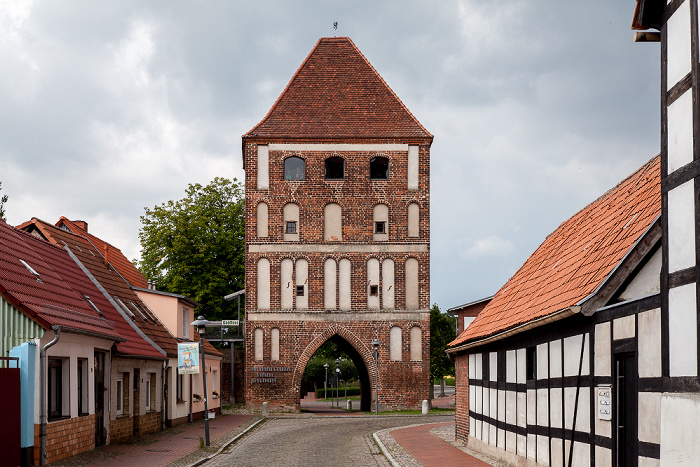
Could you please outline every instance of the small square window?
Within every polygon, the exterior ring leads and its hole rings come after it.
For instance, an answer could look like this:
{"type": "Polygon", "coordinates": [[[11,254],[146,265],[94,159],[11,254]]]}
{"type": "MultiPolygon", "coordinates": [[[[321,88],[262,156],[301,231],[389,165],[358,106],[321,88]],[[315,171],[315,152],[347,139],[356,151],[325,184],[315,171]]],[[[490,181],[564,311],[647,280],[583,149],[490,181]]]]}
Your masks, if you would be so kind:
{"type": "Polygon", "coordinates": [[[370,296],[378,296],[378,285],[370,285],[370,296]]]}
{"type": "Polygon", "coordinates": [[[304,296],[304,286],[302,285],[297,285],[296,288],[296,296],[304,296]]]}
{"type": "Polygon", "coordinates": [[[375,229],[374,233],[381,234],[387,233],[386,232],[386,222],[384,221],[376,221],[375,224],[375,229]]]}
{"type": "Polygon", "coordinates": [[[296,234],[297,232],[297,222],[295,221],[287,221],[285,227],[285,233],[290,234],[296,234]]]}

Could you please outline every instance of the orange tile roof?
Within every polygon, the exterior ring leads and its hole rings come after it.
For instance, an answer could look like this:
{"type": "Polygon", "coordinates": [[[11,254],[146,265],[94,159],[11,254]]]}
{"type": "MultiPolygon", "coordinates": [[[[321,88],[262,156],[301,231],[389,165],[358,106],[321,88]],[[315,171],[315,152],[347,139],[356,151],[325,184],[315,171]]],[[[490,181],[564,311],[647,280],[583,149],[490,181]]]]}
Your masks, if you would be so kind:
{"type": "Polygon", "coordinates": [[[467,329],[449,345],[453,347],[490,337],[513,329],[524,324],[580,304],[600,286],[658,217],[661,212],[660,171],[660,157],[656,156],[622,182],[559,226],[540,246],[500,290],[467,329]]]}
{"type": "Polygon", "coordinates": [[[147,288],[148,284],[147,280],[133,264],[133,263],[126,258],[120,249],[87,232],[87,230],[77,223],[62,216],[55,225],[60,228],[62,224],[73,233],[83,237],[92,243],[99,252],[130,285],[136,287],[147,288]]]}
{"type": "Polygon", "coordinates": [[[432,139],[432,135],[423,127],[404,105],[349,38],[345,37],[320,38],[264,119],[243,137],[340,138],[409,138],[432,139]]]}

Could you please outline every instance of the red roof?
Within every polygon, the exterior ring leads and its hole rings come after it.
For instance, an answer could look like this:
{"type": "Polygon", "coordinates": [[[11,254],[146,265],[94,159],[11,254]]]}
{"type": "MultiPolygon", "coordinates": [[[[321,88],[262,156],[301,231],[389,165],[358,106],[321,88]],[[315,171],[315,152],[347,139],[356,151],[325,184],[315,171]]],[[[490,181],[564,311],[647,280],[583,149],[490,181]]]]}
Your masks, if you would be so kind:
{"type": "Polygon", "coordinates": [[[117,330],[114,322],[99,315],[97,311],[90,306],[84,296],[95,297],[100,295],[98,290],[72,260],[67,252],[29,234],[10,226],[0,219],[0,294],[16,308],[25,313],[43,327],[48,328],[52,325],[57,325],[70,330],[118,341],[125,340],[117,330]]]}
{"type": "Polygon", "coordinates": [[[83,222],[72,221],[62,216],[55,225],[60,228],[65,229],[88,240],[96,249],[132,287],[148,288],[148,284],[147,280],[135,266],[124,255],[121,250],[93,235],[88,233],[83,222]]]}
{"type": "Polygon", "coordinates": [[[320,39],[295,74],[269,112],[260,123],[243,137],[342,138],[433,138],[408,110],[349,38],[345,37],[330,37],[320,39]]]}
{"type": "Polygon", "coordinates": [[[656,156],[622,182],[559,226],[540,246],[502,288],[466,330],[451,343],[452,347],[493,336],[538,319],[580,304],[598,289],[630,250],[661,214],[660,172],[660,157],[656,156]]]}
{"type": "Polygon", "coordinates": [[[71,233],[35,218],[28,222],[22,224],[21,228],[31,231],[36,229],[44,238],[58,246],[66,246],[95,279],[109,296],[119,305],[116,298],[128,309],[129,323],[124,317],[124,313],[119,313],[112,304],[109,308],[116,326],[123,335],[128,338],[127,342],[118,345],[118,352],[123,355],[146,355],[161,358],[166,357],[147,341],[152,341],[169,356],[173,357],[177,355],[177,341],[152,313],[131,288],[115,270],[111,264],[107,264],[95,246],[85,237],[71,233]]]}

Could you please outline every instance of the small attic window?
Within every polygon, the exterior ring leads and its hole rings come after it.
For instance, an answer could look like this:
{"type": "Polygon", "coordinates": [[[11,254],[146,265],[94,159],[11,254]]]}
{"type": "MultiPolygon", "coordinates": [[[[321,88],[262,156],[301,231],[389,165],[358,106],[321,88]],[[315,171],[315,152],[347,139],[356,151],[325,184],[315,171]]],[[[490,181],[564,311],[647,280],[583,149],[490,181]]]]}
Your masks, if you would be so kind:
{"type": "Polygon", "coordinates": [[[389,159],[384,157],[378,157],[371,158],[370,163],[370,179],[389,179],[389,159]]]}
{"type": "Polygon", "coordinates": [[[325,180],[340,180],[344,179],[344,159],[337,156],[326,158],[325,163],[325,180]]]}
{"type": "Polygon", "coordinates": [[[88,303],[100,316],[104,318],[104,315],[92,301],[88,295],[82,294],[83,297],[88,303]]]}
{"type": "Polygon", "coordinates": [[[60,229],[67,232],[72,233],[73,233],[71,229],[64,223],[63,222],[59,225],[59,229],[60,229]]]}
{"type": "Polygon", "coordinates": [[[284,180],[304,180],[305,163],[304,159],[295,156],[291,156],[284,160],[284,180]]]}
{"type": "Polygon", "coordinates": [[[19,260],[31,274],[35,276],[37,282],[42,283],[43,283],[39,275],[28,263],[21,259],[19,259],[19,260]]]}

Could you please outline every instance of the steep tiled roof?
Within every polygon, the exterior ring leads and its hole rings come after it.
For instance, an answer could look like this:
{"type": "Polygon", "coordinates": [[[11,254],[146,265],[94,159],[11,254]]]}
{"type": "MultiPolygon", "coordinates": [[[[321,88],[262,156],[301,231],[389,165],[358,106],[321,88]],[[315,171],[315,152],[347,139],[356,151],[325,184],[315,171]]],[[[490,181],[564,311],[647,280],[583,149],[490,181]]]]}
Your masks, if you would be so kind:
{"type": "Polygon", "coordinates": [[[73,233],[85,238],[94,245],[97,250],[131,286],[145,288],[148,286],[147,280],[133,264],[133,263],[126,258],[120,249],[87,232],[81,225],[62,216],[56,224],[57,227],[62,227],[67,228],[73,233]]]}
{"type": "MultiPolygon", "coordinates": [[[[67,246],[70,250],[95,279],[110,297],[119,299],[129,311],[129,316],[130,323],[126,322],[122,314],[111,308],[117,315],[114,320],[116,325],[124,327],[124,332],[129,331],[131,336],[137,336],[131,343],[138,346],[140,352],[148,351],[150,356],[162,358],[165,356],[148,343],[148,338],[152,341],[169,356],[173,357],[177,355],[177,341],[152,313],[131,288],[113,268],[112,264],[107,264],[94,245],[83,236],[70,233],[55,226],[37,219],[32,220],[22,224],[22,228],[28,230],[38,229],[42,236],[58,246],[67,246]],[[137,327],[138,331],[133,328],[132,324],[137,327]],[[140,331],[146,338],[141,336],[140,331]]],[[[117,348],[121,354],[132,355],[132,351],[123,345],[117,348]]]]}
{"type": "Polygon", "coordinates": [[[452,347],[496,335],[537,319],[543,318],[573,306],[579,305],[601,285],[661,213],[660,174],[660,157],[657,156],[611,190],[563,223],[550,235],[501,289],[467,329],[451,343],[452,347]]]}
{"type": "Polygon", "coordinates": [[[345,37],[321,38],[307,57],[264,119],[243,137],[339,138],[433,138],[408,110],[349,38],[345,37]]]}
{"type": "Polygon", "coordinates": [[[84,297],[86,295],[92,297],[100,294],[94,286],[71,259],[66,251],[10,226],[0,219],[0,292],[13,306],[25,313],[45,328],[56,325],[75,331],[118,341],[125,340],[112,321],[101,316],[92,308],[84,297]]]}

